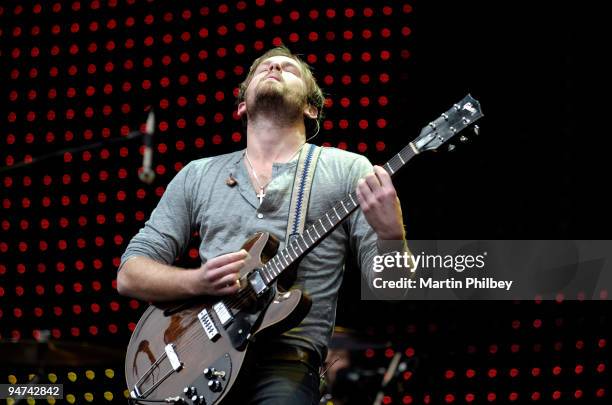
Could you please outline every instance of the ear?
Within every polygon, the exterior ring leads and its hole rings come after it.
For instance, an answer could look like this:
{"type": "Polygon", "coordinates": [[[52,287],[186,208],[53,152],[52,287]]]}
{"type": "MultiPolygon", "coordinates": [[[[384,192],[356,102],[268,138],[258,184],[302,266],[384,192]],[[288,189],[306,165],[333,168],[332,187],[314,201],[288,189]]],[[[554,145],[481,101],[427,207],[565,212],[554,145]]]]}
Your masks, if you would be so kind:
{"type": "Polygon", "coordinates": [[[243,101],[238,104],[237,113],[238,117],[242,117],[242,115],[246,113],[246,102],[243,101]]]}
{"type": "Polygon", "coordinates": [[[318,109],[315,107],[311,105],[307,105],[304,110],[304,115],[307,117],[311,119],[316,119],[318,115],[318,109]]]}

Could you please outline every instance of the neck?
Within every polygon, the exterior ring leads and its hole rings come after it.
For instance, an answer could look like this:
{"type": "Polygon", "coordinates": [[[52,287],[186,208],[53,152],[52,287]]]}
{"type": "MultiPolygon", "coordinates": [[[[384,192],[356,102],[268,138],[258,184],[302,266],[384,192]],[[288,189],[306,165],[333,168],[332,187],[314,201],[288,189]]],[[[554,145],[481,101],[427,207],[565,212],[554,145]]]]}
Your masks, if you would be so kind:
{"type": "Polygon", "coordinates": [[[264,163],[285,162],[293,157],[298,148],[305,143],[306,138],[304,122],[297,122],[289,124],[279,124],[278,120],[270,119],[266,117],[258,117],[258,120],[249,120],[247,126],[247,149],[249,157],[254,161],[264,163]]]}

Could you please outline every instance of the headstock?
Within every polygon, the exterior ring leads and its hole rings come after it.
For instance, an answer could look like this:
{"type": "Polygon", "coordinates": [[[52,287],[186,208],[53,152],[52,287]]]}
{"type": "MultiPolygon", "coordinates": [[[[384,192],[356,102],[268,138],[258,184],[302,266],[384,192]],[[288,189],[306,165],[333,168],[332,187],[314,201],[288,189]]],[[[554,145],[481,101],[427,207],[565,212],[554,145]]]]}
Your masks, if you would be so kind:
{"type": "MultiPolygon", "coordinates": [[[[483,116],[479,102],[469,94],[435,120],[422,129],[418,137],[413,143],[419,152],[430,150],[436,150],[460,132],[474,124],[479,119],[483,116]]],[[[475,124],[473,128],[475,134],[479,135],[479,128],[475,124]]],[[[462,142],[467,141],[467,137],[463,135],[458,139],[462,142]]],[[[454,149],[454,145],[449,145],[449,150],[454,149]]]]}

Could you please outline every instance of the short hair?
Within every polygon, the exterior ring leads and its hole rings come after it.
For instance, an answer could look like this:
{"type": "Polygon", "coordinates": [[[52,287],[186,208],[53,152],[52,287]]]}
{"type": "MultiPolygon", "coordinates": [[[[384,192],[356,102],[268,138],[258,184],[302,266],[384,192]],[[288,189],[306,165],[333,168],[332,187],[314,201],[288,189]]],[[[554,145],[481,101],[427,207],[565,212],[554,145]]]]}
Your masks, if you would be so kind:
{"type": "MultiPolygon", "coordinates": [[[[258,66],[267,59],[274,56],[286,56],[296,61],[301,70],[302,76],[306,85],[307,96],[306,100],[308,104],[316,108],[318,113],[315,119],[305,118],[305,125],[307,136],[314,136],[319,130],[321,122],[323,118],[323,110],[325,99],[324,95],[313,76],[311,67],[298,56],[294,54],[285,46],[281,46],[270,49],[254,61],[250,68],[246,78],[239,86],[239,90],[237,100],[237,105],[245,100],[247,87],[250,83],[258,66]]],[[[243,122],[246,126],[247,118],[245,113],[242,117],[243,122]]]]}

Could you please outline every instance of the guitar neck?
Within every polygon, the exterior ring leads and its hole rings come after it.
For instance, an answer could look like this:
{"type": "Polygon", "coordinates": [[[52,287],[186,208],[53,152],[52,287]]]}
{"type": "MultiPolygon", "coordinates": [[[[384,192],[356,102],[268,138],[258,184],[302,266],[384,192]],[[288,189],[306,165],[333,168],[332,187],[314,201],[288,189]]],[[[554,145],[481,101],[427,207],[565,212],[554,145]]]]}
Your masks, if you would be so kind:
{"type": "MultiPolygon", "coordinates": [[[[265,283],[269,285],[284,271],[290,267],[315,247],[330,233],[355,210],[360,207],[354,190],[343,199],[337,203],[321,217],[305,229],[303,233],[292,240],[284,249],[279,252],[261,268],[260,273],[265,283]]],[[[410,143],[394,156],[386,163],[382,167],[392,176],[396,173],[411,159],[418,153],[414,145],[410,143]]]]}

